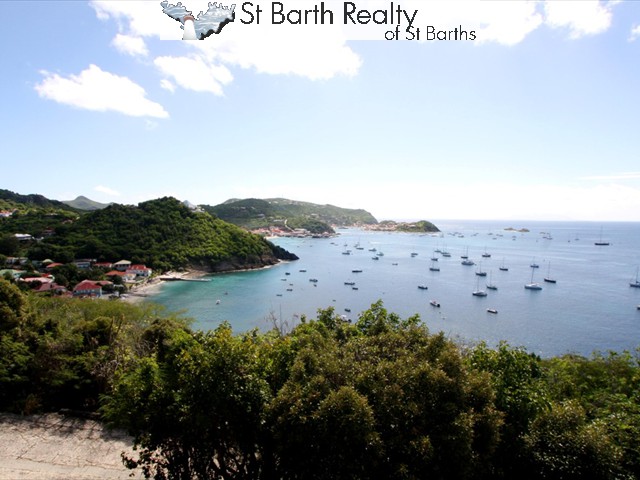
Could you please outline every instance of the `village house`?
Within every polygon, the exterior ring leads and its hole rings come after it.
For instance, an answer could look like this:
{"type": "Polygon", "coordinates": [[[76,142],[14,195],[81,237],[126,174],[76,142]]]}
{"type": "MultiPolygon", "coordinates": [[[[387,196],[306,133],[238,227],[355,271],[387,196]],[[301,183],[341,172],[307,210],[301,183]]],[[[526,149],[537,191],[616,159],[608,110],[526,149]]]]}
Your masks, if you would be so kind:
{"type": "Polygon", "coordinates": [[[57,262],[52,262],[54,263],[50,263],[44,268],[49,271],[57,267],[63,266],[64,264],[57,262]]]}
{"type": "Polygon", "coordinates": [[[29,234],[25,234],[17,233],[14,235],[17,240],[21,242],[27,241],[31,241],[35,240],[33,236],[29,234]]]}
{"type": "Polygon", "coordinates": [[[84,280],[76,285],[73,290],[73,296],[76,297],[80,296],[101,297],[102,295],[102,287],[97,283],[93,281],[88,280],[84,280]]]}
{"type": "Polygon", "coordinates": [[[123,282],[131,282],[135,281],[136,275],[137,274],[133,273],[122,272],[115,270],[113,270],[106,273],[105,276],[113,278],[114,276],[118,276],[122,278],[123,282]]]}
{"type": "Polygon", "coordinates": [[[67,289],[64,287],[53,282],[48,282],[50,283],[45,283],[41,284],[37,287],[32,289],[35,293],[49,293],[62,294],[67,293],[67,289]]]}
{"type": "Polygon", "coordinates": [[[136,276],[145,277],[145,278],[151,276],[152,270],[152,269],[147,267],[144,265],[136,264],[127,269],[126,272],[127,273],[135,274],[136,276]]]}
{"type": "Polygon", "coordinates": [[[116,270],[123,272],[130,268],[131,266],[131,262],[127,260],[121,260],[113,264],[113,268],[116,270]]]}
{"type": "Polygon", "coordinates": [[[113,267],[113,263],[109,262],[97,262],[93,264],[93,267],[98,268],[112,269],[113,267]]]}
{"type": "Polygon", "coordinates": [[[82,269],[86,269],[91,268],[92,264],[97,260],[95,259],[75,259],[73,263],[75,264],[77,268],[82,269]]]}

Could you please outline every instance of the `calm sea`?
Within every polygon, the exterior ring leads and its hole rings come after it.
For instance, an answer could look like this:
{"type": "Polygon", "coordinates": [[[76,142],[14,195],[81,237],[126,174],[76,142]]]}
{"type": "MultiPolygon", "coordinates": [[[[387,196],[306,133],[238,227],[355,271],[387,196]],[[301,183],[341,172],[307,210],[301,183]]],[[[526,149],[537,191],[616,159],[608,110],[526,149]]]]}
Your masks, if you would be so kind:
{"type": "Polygon", "coordinates": [[[443,331],[451,337],[466,341],[486,340],[491,346],[502,340],[546,357],[570,352],[588,355],[595,351],[632,350],[640,346],[640,288],[633,288],[628,284],[635,280],[640,260],[640,223],[608,223],[435,221],[443,233],[438,236],[415,234],[370,232],[356,229],[339,230],[340,236],[330,239],[276,239],[276,243],[297,254],[301,259],[262,270],[213,275],[210,282],[177,282],[165,284],[152,300],[174,311],[184,311],[195,320],[194,328],[208,330],[227,319],[238,333],[254,328],[268,329],[270,315],[294,323],[303,313],[312,319],[319,308],[331,307],[352,319],[378,299],[382,299],[386,308],[405,317],[418,313],[432,332],[443,331]],[[523,286],[533,280],[543,286],[541,291],[526,290],[523,286]],[[461,256],[467,254],[475,266],[462,266],[461,256]],[[471,293],[478,288],[486,290],[486,297],[475,297],[471,293]],[[530,229],[528,233],[505,231],[507,227],[530,229]],[[610,243],[607,247],[593,245],[600,240],[610,243]],[[485,278],[475,275],[479,269],[488,273],[485,278]],[[440,302],[440,309],[430,305],[431,299],[440,302]],[[556,284],[544,282],[545,277],[555,278],[556,284]],[[498,290],[485,289],[490,281],[498,290]],[[435,250],[450,252],[447,258],[435,250]],[[432,266],[441,268],[439,272],[429,271],[432,266]],[[497,314],[486,312],[489,308],[497,310],[497,314]],[[419,289],[417,285],[426,285],[428,289],[419,289]],[[540,267],[532,270],[531,263],[540,267]]]}

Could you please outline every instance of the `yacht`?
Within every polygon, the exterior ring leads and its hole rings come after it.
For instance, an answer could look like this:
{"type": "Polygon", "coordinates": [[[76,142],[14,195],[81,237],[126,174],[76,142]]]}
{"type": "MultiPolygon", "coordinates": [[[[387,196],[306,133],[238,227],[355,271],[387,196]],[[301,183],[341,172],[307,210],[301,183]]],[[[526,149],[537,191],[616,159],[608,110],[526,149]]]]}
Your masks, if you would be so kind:
{"type": "Polygon", "coordinates": [[[530,283],[526,284],[525,284],[524,288],[526,289],[533,290],[542,290],[542,287],[537,283],[533,282],[533,275],[535,270],[532,267],[532,272],[531,279],[530,283]]]}

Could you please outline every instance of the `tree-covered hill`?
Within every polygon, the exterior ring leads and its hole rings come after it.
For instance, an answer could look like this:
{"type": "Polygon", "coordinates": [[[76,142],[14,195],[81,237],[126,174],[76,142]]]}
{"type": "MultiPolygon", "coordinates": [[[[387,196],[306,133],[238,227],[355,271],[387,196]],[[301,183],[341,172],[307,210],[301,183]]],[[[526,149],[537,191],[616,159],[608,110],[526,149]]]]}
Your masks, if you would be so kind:
{"type": "Polygon", "coordinates": [[[28,210],[28,208],[51,209],[56,209],[76,212],[77,210],[71,206],[59,201],[49,199],[42,195],[38,194],[32,194],[24,195],[15,193],[5,189],[0,189],[0,209],[15,208],[23,210],[28,210]]]}
{"type": "Polygon", "coordinates": [[[194,212],[174,198],[167,197],[160,199],[144,202],[136,206],[114,204],[104,209],[87,213],[71,224],[62,225],[56,229],[55,235],[40,242],[32,247],[29,256],[34,259],[50,258],[56,261],[63,261],[72,258],[94,258],[105,261],[129,260],[135,263],[142,263],[155,269],[162,270],[193,267],[211,271],[231,270],[241,268],[254,268],[276,263],[279,258],[294,259],[291,254],[261,238],[204,212],[194,212]]]}
{"type": "Polygon", "coordinates": [[[10,216],[0,218],[0,237],[4,238],[17,233],[28,234],[38,238],[53,230],[65,222],[73,221],[79,217],[79,210],[56,200],[51,200],[38,194],[21,195],[8,190],[0,189],[0,211],[7,212],[10,216]]]}
{"type": "Polygon", "coordinates": [[[280,198],[271,198],[269,199],[232,199],[215,206],[202,206],[205,210],[225,220],[248,229],[287,225],[292,228],[306,228],[311,231],[314,225],[317,232],[321,224],[332,225],[349,226],[359,224],[374,224],[378,222],[368,211],[361,209],[349,209],[328,205],[323,205],[280,198]]]}

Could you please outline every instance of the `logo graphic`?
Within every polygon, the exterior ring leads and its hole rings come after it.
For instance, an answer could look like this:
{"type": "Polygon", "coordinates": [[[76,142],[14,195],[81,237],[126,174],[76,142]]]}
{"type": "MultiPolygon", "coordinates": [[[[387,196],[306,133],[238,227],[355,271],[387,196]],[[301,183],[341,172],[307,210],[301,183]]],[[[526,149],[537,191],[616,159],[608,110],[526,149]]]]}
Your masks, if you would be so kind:
{"type": "Polygon", "coordinates": [[[197,17],[193,16],[191,11],[189,11],[179,2],[175,5],[169,4],[167,0],[163,0],[160,4],[163,8],[163,13],[177,21],[182,23],[181,27],[184,31],[182,40],[202,40],[214,33],[218,34],[227,23],[235,21],[235,4],[228,7],[215,3],[208,3],[208,8],[206,13],[200,12],[197,17]]]}

